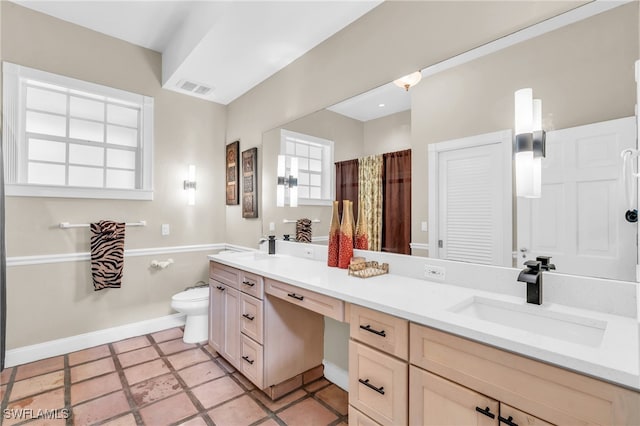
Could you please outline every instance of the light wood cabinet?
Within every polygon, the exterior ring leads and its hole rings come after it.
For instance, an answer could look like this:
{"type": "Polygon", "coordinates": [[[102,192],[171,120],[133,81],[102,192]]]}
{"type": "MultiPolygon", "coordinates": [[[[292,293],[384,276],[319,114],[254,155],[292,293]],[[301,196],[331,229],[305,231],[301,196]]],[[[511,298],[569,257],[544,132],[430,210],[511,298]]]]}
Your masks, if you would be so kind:
{"type": "Polygon", "coordinates": [[[265,296],[264,279],[260,276],[213,262],[210,264],[210,323],[209,342],[214,349],[242,373],[248,379],[274,399],[322,376],[324,321],[322,315],[297,305],[282,301],[278,297],[265,296]]]}
{"type": "Polygon", "coordinates": [[[409,345],[408,336],[409,326],[406,320],[356,305],[350,305],[350,335],[352,339],[359,341],[404,360],[408,360],[408,349],[409,345]]]}
{"type": "MultiPolygon", "coordinates": [[[[410,360],[411,364],[465,388],[486,396],[500,402],[500,415],[507,420],[511,416],[511,422],[520,425],[544,425],[551,424],[566,425],[640,425],[640,393],[617,386],[567,370],[417,324],[410,324],[410,360]]],[[[412,381],[410,411],[414,413],[414,406],[421,403],[423,386],[414,385],[412,381]]],[[[508,425],[507,421],[502,421],[502,425],[508,425]]],[[[433,386],[429,388],[433,393],[433,386]]]]}
{"type": "Polygon", "coordinates": [[[348,416],[349,426],[377,426],[381,425],[350,405],[349,407],[348,416]]]}
{"type": "Polygon", "coordinates": [[[210,290],[209,343],[217,352],[225,357],[232,365],[237,366],[240,350],[240,320],[239,316],[240,306],[240,293],[234,288],[210,278],[210,290]]]}
{"type": "Polygon", "coordinates": [[[383,425],[399,425],[407,423],[407,405],[408,367],[407,363],[397,359],[352,340],[349,344],[349,401],[351,405],[383,425]]]}
{"type": "Polygon", "coordinates": [[[298,287],[270,279],[265,279],[265,292],[275,297],[285,300],[289,303],[302,307],[306,309],[342,322],[344,321],[344,301],[328,296],[298,287]]]}

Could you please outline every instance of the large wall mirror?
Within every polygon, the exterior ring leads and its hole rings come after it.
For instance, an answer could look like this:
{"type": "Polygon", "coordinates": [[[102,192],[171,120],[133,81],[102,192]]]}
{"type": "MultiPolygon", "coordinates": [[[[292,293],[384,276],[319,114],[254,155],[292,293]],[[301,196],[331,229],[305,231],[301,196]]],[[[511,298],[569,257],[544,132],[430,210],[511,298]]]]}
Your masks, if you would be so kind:
{"type": "Polygon", "coordinates": [[[423,80],[407,92],[390,84],[263,133],[262,203],[263,233],[272,235],[295,234],[295,219],[313,219],[313,235],[321,242],[328,234],[332,206],[320,203],[295,207],[276,207],[277,157],[282,148],[282,129],[334,142],[333,162],[407,149],[412,149],[411,239],[413,255],[519,267],[523,261],[541,255],[552,256],[558,272],[633,281],[638,257],[637,224],[625,221],[627,207],[620,154],[626,147],[636,147],[634,62],[639,59],[638,2],[630,2],[596,13],[486,55],[445,68],[436,66],[423,70],[423,80]],[[514,118],[514,91],[531,86],[536,98],[542,99],[542,125],[547,134],[547,155],[542,164],[542,198],[536,199],[516,198],[512,183],[511,143],[514,118]],[[377,97],[383,92],[394,93],[393,99],[377,97]]]}

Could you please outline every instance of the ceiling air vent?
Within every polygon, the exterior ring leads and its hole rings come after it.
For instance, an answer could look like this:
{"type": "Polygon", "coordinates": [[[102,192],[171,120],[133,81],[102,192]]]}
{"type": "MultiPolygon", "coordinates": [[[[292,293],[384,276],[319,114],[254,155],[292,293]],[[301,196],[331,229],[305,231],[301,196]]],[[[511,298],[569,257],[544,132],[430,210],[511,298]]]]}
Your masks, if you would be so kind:
{"type": "Polygon", "coordinates": [[[195,95],[201,96],[205,96],[209,94],[213,91],[213,88],[203,85],[203,84],[187,80],[181,80],[177,83],[177,87],[183,91],[191,93],[195,95]]]}

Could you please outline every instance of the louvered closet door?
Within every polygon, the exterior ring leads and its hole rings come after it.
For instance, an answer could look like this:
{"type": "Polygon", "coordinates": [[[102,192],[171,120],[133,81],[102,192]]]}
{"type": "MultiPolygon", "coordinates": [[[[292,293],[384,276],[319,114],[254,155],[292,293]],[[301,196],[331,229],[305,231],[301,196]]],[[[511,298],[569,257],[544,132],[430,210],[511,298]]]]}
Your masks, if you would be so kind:
{"type": "Polygon", "coordinates": [[[484,264],[503,265],[505,261],[505,250],[511,251],[511,247],[504,247],[504,212],[503,205],[505,196],[502,183],[504,172],[504,161],[500,144],[490,144],[441,152],[438,157],[439,185],[438,191],[439,229],[439,258],[450,260],[471,262],[484,264]]]}

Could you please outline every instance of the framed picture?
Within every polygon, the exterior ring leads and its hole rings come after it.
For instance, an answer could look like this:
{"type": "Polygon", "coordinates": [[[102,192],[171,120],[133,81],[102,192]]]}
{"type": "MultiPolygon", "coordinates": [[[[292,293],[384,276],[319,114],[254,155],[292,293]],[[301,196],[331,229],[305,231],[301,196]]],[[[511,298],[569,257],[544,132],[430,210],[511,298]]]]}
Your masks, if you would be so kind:
{"type": "Polygon", "coordinates": [[[226,146],[226,205],[239,205],[239,141],[236,141],[226,146]]]}
{"type": "Polygon", "coordinates": [[[242,202],[242,218],[258,218],[257,187],[257,149],[255,147],[242,152],[242,177],[243,181],[242,202]]]}

